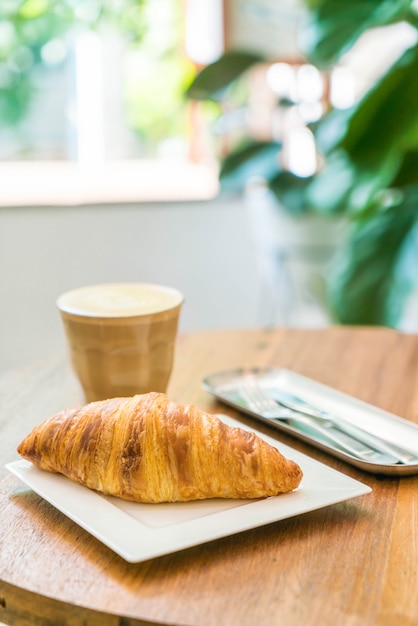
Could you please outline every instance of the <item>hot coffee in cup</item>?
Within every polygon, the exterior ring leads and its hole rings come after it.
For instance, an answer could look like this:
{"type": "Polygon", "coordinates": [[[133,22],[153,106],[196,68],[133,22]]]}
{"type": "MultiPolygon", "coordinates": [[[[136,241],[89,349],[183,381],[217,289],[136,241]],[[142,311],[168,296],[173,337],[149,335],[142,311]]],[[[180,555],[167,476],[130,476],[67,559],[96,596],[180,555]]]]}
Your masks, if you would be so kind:
{"type": "Polygon", "coordinates": [[[134,395],[151,391],[166,392],[172,368],[179,316],[184,297],[177,289],[146,283],[113,283],[84,287],[67,292],[60,296],[57,302],[67,338],[72,366],[81,384],[87,401],[134,395]]]}

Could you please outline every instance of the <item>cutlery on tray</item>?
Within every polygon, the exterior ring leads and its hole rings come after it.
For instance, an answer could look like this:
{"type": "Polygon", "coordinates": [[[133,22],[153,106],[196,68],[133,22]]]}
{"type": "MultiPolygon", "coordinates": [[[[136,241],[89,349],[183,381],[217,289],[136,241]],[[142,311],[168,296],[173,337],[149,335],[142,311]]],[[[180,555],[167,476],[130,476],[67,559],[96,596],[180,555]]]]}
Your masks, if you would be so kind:
{"type": "Polygon", "coordinates": [[[254,380],[247,378],[240,383],[239,394],[247,409],[265,418],[283,421],[302,432],[307,432],[311,435],[327,441],[362,460],[385,464],[406,464],[418,461],[417,455],[376,436],[328,412],[314,406],[299,397],[284,390],[273,388],[267,390],[263,388],[254,380]]]}

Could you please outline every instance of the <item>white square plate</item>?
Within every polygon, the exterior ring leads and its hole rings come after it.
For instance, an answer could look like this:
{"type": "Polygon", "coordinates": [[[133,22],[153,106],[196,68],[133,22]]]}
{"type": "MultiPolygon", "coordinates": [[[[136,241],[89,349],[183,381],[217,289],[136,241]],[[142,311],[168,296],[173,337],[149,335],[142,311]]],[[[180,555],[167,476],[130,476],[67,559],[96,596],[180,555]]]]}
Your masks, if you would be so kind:
{"type": "Polygon", "coordinates": [[[289,458],[297,462],[303,470],[304,475],[301,485],[294,492],[259,500],[238,500],[212,499],[182,503],[152,504],[135,503],[101,495],[74,482],[59,474],[54,474],[37,469],[29,462],[22,460],[7,464],[6,468],[39,495],[127,561],[139,562],[304,513],[355,497],[369,493],[371,488],[271,438],[224,415],[219,415],[226,424],[254,431],[289,458]]]}

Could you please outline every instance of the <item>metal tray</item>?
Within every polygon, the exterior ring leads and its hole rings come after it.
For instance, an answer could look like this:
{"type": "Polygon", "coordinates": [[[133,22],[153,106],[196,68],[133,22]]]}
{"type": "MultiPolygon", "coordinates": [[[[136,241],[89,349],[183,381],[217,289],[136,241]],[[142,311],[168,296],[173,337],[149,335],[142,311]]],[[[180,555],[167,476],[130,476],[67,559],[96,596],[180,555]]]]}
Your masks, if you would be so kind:
{"type": "Polygon", "coordinates": [[[418,474],[418,463],[387,465],[359,459],[323,440],[281,421],[273,421],[249,410],[240,403],[239,391],[244,377],[255,377],[259,386],[265,389],[282,389],[301,397],[319,408],[339,416],[349,423],[411,451],[418,456],[418,425],[318,382],[285,369],[241,368],[213,373],[203,378],[202,385],[204,389],[226,404],[279,430],[296,437],[350,464],[370,473],[397,476],[404,476],[418,474]]]}

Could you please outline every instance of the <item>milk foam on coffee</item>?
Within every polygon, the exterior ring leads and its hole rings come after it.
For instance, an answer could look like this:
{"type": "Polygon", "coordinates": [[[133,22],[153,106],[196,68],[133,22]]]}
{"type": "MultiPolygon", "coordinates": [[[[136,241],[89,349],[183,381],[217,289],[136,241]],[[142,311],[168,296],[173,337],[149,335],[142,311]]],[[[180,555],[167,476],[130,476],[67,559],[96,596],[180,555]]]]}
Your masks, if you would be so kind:
{"type": "Polygon", "coordinates": [[[104,284],[79,288],[63,294],[58,301],[58,307],[65,312],[75,315],[81,315],[97,317],[121,317],[152,314],[167,310],[176,307],[182,303],[183,296],[177,290],[157,285],[142,283],[119,283],[117,284],[104,284]]]}

